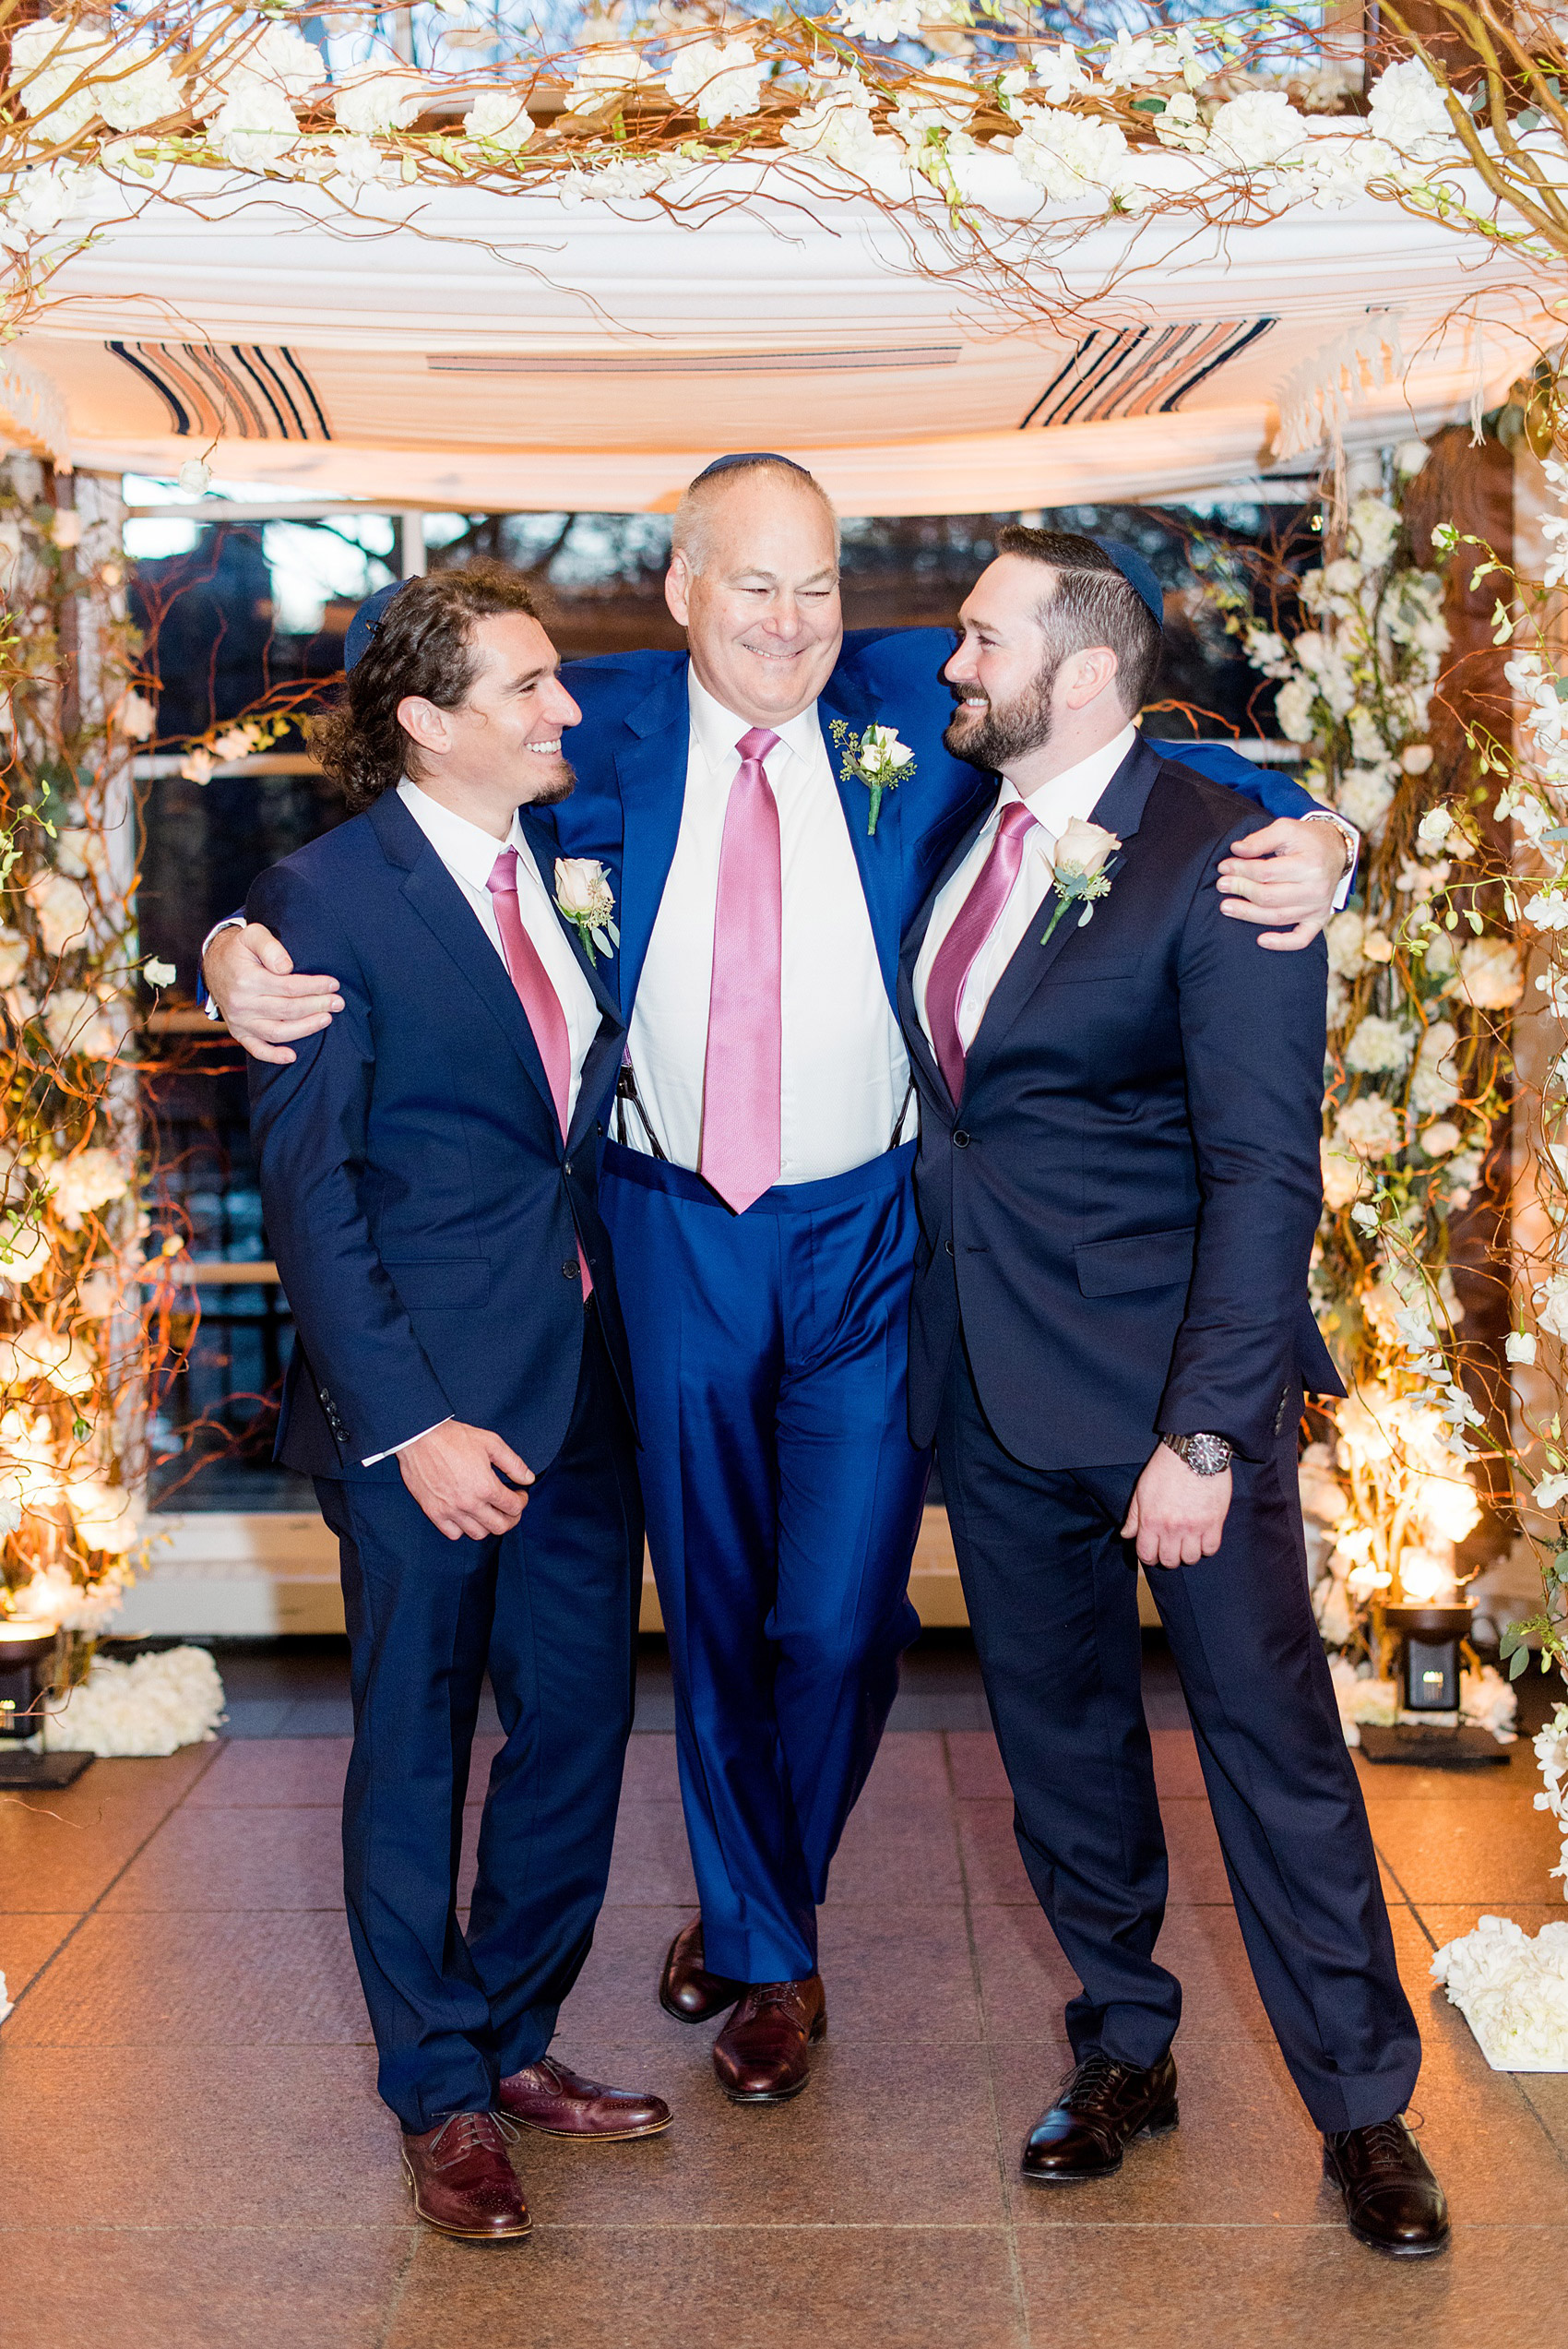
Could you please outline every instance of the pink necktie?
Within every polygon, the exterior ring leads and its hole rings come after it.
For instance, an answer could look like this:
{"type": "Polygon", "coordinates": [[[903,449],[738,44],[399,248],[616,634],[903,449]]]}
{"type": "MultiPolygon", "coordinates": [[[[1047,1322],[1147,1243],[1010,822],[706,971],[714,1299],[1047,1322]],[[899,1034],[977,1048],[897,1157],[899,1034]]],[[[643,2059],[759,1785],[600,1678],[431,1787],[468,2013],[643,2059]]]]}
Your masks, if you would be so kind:
{"type": "MultiPolygon", "coordinates": [[[[541,1058],[564,1140],[568,1129],[571,1070],[570,1035],[561,1002],[520,917],[517,877],[517,851],[508,846],[499,853],[486,885],[494,905],[506,966],[541,1058]]],[[[579,1246],[579,1268],[584,1298],[591,1294],[593,1281],[579,1246]]]]}
{"type": "Polygon", "coordinates": [[[1024,803],[1013,802],[1004,810],[989,856],[934,958],[925,991],[926,1022],[937,1061],[956,1105],[963,1091],[967,1054],[959,1033],[958,1015],[968,973],[1004,912],[1018,875],[1028,835],[1037,821],[1024,803]]]}
{"type": "Polygon", "coordinates": [[[727,803],[719,861],[705,1073],[700,1174],[739,1214],[779,1179],[781,1150],[781,864],[778,810],[763,762],[780,738],[766,728],[753,728],[737,744],[741,763],[727,803]]]}

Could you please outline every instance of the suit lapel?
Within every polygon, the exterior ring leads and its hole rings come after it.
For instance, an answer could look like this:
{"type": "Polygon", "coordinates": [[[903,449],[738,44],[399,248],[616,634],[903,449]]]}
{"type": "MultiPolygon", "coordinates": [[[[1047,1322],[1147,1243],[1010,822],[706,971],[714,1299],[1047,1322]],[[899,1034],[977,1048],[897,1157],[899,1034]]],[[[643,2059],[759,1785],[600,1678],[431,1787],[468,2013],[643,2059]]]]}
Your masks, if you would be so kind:
{"type": "Polygon", "coordinates": [[[614,957],[604,962],[589,953],[576,924],[567,920],[554,902],[554,861],[559,852],[559,842],[547,817],[529,807],[519,809],[519,822],[531,849],[545,889],[552,899],[557,919],[602,1015],[621,1026],[621,1014],[615,996],[603,975],[606,969],[613,970],[614,957]]]}
{"type": "Polygon", "coordinates": [[[623,805],[622,901],[617,914],[621,943],[617,958],[620,1007],[628,1019],[678,840],[691,746],[687,666],[683,662],[658,685],[624,719],[628,738],[617,750],[615,762],[623,805]]]}
{"type": "MultiPolygon", "coordinates": [[[[965,1093],[980,1077],[1002,1039],[1079,929],[1080,913],[1068,906],[1043,943],[1057,900],[1050,894],[997,984],[966,1059],[965,1093]]],[[[1124,847],[1104,868],[1113,880],[1127,843],[1139,829],[1149,793],[1163,761],[1139,736],[1095,805],[1090,820],[1118,836],[1124,847]]]]}
{"type": "Polygon", "coordinates": [[[878,718],[878,710],[857,697],[847,664],[840,662],[817,702],[818,719],[857,864],[889,1001],[897,1002],[903,890],[904,830],[901,791],[897,788],[883,793],[875,834],[869,833],[871,797],[868,787],[855,776],[843,777],[848,733],[857,733],[878,718]]]}

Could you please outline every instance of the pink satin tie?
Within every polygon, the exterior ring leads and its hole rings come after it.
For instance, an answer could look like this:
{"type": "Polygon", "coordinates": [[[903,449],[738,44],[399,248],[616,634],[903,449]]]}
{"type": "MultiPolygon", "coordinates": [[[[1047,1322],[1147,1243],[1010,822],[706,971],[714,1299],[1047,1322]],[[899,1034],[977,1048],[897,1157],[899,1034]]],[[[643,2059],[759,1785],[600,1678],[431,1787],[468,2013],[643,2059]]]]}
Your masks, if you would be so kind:
{"type": "MultiPolygon", "coordinates": [[[[486,885],[494,905],[506,966],[540,1056],[564,1140],[568,1131],[571,1074],[570,1035],[562,1004],[521,919],[517,881],[517,851],[508,846],[499,853],[486,885]]],[[[591,1275],[579,1246],[578,1255],[582,1291],[585,1300],[592,1292],[591,1275]]]]}
{"type": "Polygon", "coordinates": [[[766,728],[753,728],[737,744],[741,763],[727,803],[719,862],[705,1069],[700,1174],[740,1214],[779,1179],[781,1151],[781,863],[778,810],[763,762],[780,738],[766,728]]]}
{"type": "Polygon", "coordinates": [[[968,973],[1002,915],[1017,878],[1028,833],[1037,822],[1024,803],[1013,802],[1004,810],[989,856],[934,958],[925,991],[926,1023],[937,1061],[956,1105],[963,1091],[967,1055],[958,1029],[958,1015],[968,973]]]}

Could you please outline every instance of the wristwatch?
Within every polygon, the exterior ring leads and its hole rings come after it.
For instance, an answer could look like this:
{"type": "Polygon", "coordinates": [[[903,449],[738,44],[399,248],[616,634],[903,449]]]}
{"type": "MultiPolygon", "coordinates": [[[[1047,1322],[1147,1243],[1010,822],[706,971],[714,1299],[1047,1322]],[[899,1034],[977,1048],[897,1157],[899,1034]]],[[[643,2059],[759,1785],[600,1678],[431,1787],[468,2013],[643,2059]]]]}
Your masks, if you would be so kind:
{"type": "Polygon", "coordinates": [[[1188,1435],[1162,1434],[1160,1442],[1175,1453],[1199,1477],[1211,1477],[1223,1473],[1229,1467],[1234,1449],[1228,1439],[1218,1434],[1205,1432],[1188,1435]]]}

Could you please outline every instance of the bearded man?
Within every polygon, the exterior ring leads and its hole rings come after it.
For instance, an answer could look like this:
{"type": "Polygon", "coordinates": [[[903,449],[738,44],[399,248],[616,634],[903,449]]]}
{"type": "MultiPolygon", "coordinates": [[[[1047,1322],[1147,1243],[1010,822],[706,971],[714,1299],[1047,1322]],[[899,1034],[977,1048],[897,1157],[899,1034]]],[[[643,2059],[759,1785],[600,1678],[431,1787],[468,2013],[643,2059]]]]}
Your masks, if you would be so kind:
{"type": "MultiPolygon", "coordinates": [[[[894,1002],[901,940],[932,878],[995,787],[951,747],[950,631],[843,634],[837,516],[814,477],[783,457],[755,453],[719,459],[690,486],[675,517],[667,597],[690,653],[642,652],[571,663],[564,674],[585,718],[574,746],[577,791],[552,811],[562,847],[604,864],[620,934],[612,969],[629,1039],[617,1123],[604,1149],[599,1198],[613,1244],[634,1365],[649,1545],[674,1674],[682,1792],[701,1910],[669,1949],[658,1990],[667,2012],[695,2023],[729,2015],[713,2051],[719,2083],[735,2102],[771,2104],[801,2092],[826,2016],[815,1916],[844,1824],[868,1773],[897,1689],[898,1658],[919,1628],[906,1591],[931,1459],[907,1428],[906,1330],[915,1244],[913,1089],[894,1002]]],[[[1229,755],[1242,788],[1282,818],[1243,840],[1220,877],[1226,912],[1274,925],[1264,946],[1301,948],[1326,919],[1355,846],[1297,785],[1229,755]]],[[[208,983],[246,1049],[272,1054],[318,1028],[335,1008],[330,979],[304,977],[255,924],[209,943],[208,983]]]]}

